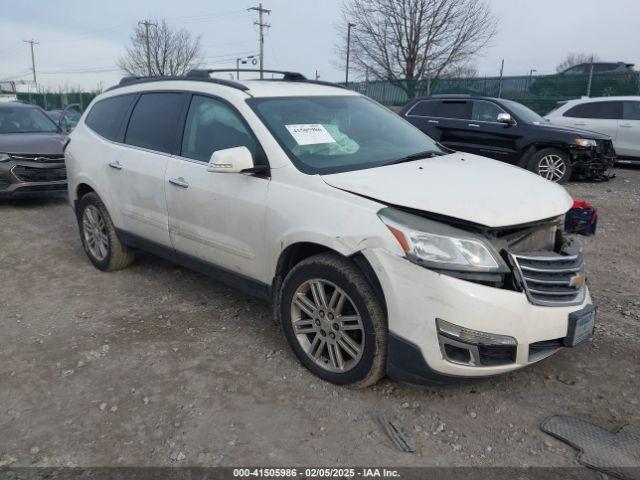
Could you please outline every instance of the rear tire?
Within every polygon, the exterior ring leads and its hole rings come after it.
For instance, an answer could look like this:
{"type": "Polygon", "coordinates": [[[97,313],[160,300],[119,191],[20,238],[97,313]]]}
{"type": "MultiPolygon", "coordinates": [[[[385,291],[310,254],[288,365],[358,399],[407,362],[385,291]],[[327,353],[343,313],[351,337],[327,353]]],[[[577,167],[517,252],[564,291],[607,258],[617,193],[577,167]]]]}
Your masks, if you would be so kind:
{"type": "Polygon", "coordinates": [[[95,192],[91,192],[80,198],[77,214],[80,235],[85,252],[95,267],[103,271],[116,271],[127,267],[134,261],[134,251],[121,243],[117,235],[115,228],[104,204],[95,192]]]}
{"type": "Polygon", "coordinates": [[[332,253],[322,253],[304,260],[295,266],[285,278],[276,304],[284,334],[293,352],[304,366],[317,376],[328,382],[360,388],[371,386],[384,377],[386,364],[387,324],[385,313],[372,287],[357,266],[347,259],[332,253]]]}
{"type": "Polygon", "coordinates": [[[572,166],[568,155],[564,152],[560,150],[551,148],[547,148],[538,151],[533,154],[529,160],[527,168],[534,173],[546,179],[556,183],[563,184],[567,182],[571,178],[572,172],[572,166]]]}

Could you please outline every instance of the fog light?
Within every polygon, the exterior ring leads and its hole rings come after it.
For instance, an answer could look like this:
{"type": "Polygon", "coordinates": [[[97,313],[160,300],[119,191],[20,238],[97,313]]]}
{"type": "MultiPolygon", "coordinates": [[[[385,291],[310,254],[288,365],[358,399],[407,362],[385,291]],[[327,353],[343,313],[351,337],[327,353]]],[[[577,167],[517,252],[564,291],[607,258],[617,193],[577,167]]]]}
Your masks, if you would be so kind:
{"type": "Polygon", "coordinates": [[[493,334],[474,330],[459,326],[445,321],[438,318],[436,320],[439,333],[462,342],[477,345],[503,345],[516,346],[517,342],[515,338],[508,336],[493,334]]]}

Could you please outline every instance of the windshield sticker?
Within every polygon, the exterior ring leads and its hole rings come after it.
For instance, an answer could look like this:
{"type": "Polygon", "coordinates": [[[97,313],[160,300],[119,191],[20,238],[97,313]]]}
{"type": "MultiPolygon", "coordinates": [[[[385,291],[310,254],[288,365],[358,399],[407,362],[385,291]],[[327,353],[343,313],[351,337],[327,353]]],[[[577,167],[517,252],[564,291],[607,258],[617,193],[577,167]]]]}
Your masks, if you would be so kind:
{"type": "Polygon", "coordinates": [[[286,125],[286,127],[297,143],[300,146],[309,145],[336,143],[336,141],[322,124],[298,124],[294,125],[286,125]]]}

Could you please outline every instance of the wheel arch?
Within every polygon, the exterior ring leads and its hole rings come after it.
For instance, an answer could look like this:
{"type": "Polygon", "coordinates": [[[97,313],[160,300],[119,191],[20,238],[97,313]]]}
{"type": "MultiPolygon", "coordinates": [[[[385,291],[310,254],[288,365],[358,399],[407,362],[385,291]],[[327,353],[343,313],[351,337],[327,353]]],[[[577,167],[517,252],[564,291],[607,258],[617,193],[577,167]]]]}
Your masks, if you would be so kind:
{"type": "Polygon", "coordinates": [[[288,273],[296,265],[302,261],[312,256],[322,253],[332,253],[352,261],[363,274],[373,288],[378,299],[386,312],[386,303],[383,290],[380,282],[372,266],[361,251],[348,251],[344,249],[340,249],[321,243],[314,241],[299,241],[290,244],[282,250],[277,261],[272,284],[272,300],[275,307],[278,295],[284,279],[288,273]]]}

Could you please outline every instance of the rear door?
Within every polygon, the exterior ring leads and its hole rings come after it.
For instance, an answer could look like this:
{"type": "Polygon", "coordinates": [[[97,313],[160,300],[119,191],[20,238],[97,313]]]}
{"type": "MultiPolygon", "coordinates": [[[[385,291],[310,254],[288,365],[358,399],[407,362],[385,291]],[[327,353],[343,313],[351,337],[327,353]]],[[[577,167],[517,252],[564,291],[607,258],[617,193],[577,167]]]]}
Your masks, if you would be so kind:
{"type": "Polygon", "coordinates": [[[469,130],[471,102],[465,99],[456,99],[452,100],[445,99],[436,101],[433,112],[433,118],[435,127],[439,132],[439,137],[437,140],[445,146],[453,150],[468,151],[470,147],[467,138],[467,131],[469,130]]]}
{"type": "Polygon", "coordinates": [[[178,125],[186,97],[185,93],[165,92],[142,93],[136,103],[130,116],[124,139],[124,144],[117,147],[118,151],[114,160],[109,163],[111,182],[120,211],[124,229],[129,233],[163,247],[171,247],[168,226],[168,220],[165,195],[165,173],[169,158],[176,148],[178,136],[178,125]]]}
{"type": "Polygon", "coordinates": [[[405,118],[427,135],[436,141],[440,141],[442,130],[438,127],[440,122],[438,118],[436,118],[435,113],[440,102],[441,101],[429,99],[430,100],[421,100],[414,104],[405,114],[405,118]]]}
{"type": "Polygon", "coordinates": [[[563,115],[565,121],[564,124],[604,134],[611,136],[615,144],[618,131],[618,124],[622,114],[622,102],[618,101],[594,101],[577,105],[566,111],[563,115]]]}
{"type": "Polygon", "coordinates": [[[623,156],[640,158],[640,101],[625,101],[623,107],[623,118],[619,122],[618,135],[615,144],[616,154],[623,156]]]}

